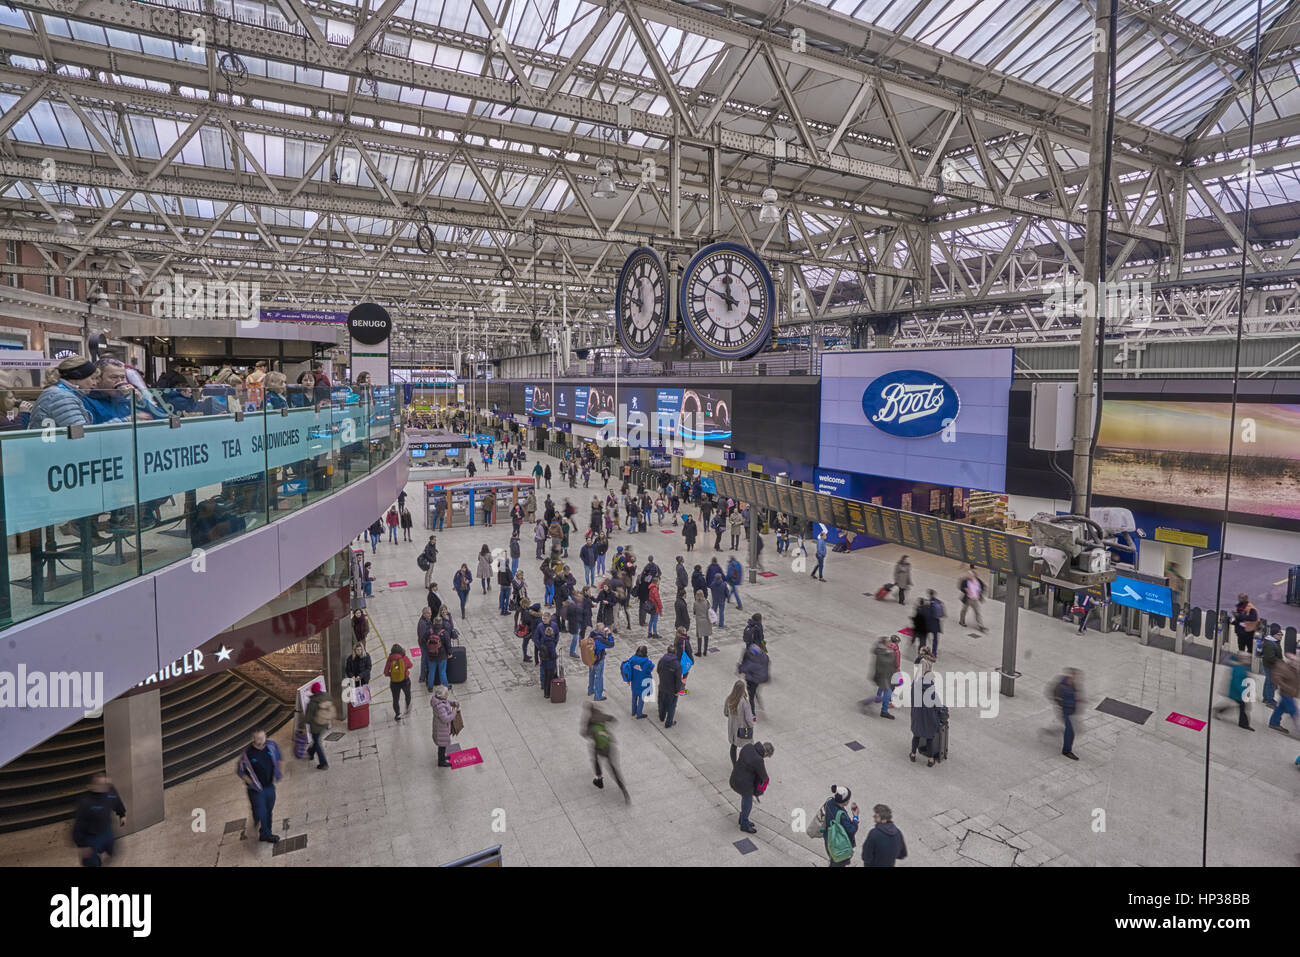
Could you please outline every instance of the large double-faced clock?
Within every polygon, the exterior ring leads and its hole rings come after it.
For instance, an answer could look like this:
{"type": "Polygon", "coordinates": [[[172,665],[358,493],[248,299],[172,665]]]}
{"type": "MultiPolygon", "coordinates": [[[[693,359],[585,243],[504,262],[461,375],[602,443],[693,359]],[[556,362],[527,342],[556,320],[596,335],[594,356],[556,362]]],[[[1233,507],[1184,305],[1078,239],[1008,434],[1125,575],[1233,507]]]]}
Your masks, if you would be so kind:
{"type": "Polygon", "coordinates": [[[691,260],[684,271],[679,296],[679,312],[688,334],[706,353],[723,360],[743,359],[759,351],[766,343],[773,328],[775,309],[774,285],[769,272],[760,258],[745,246],[728,242],[719,242],[704,247],[691,260]]]}
{"type": "Polygon", "coordinates": [[[667,325],[669,304],[667,271],[660,256],[650,247],[638,247],[629,255],[620,272],[615,292],[616,333],[623,349],[631,358],[646,358],[659,348],[667,325]]]}

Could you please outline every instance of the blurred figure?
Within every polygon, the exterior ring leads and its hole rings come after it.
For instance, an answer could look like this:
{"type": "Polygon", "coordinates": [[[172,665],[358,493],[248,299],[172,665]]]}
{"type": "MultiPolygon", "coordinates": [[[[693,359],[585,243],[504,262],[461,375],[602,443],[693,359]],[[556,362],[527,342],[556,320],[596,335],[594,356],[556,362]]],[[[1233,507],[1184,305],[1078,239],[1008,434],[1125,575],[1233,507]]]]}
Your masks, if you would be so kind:
{"type": "Polygon", "coordinates": [[[1069,668],[1056,680],[1052,697],[1060,711],[1064,727],[1062,754],[1072,760],[1079,760],[1072,750],[1075,734],[1073,717],[1081,701],[1081,672],[1077,669],[1069,668]]]}
{"type": "Polygon", "coordinates": [[[585,717],[582,735],[592,741],[592,758],[596,776],[593,780],[594,787],[603,789],[604,785],[603,773],[601,763],[602,759],[607,763],[624,797],[626,803],[630,803],[630,797],[616,764],[614,754],[614,740],[610,726],[617,721],[614,716],[598,708],[591,702],[586,702],[585,717]]]}
{"type": "Polygon", "coordinates": [[[1248,667],[1250,660],[1249,655],[1237,654],[1231,657],[1232,665],[1228,680],[1227,691],[1228,702],[1213,709],[1215,718],[1234,707],[1238,708],[1238,727],[1251,731],[1255,730],[1250,726],[1248,707],[1245,698],[1245,688],[1249,672],[1248,667]]]}
{"type": "Polygon", "coordinates": [[[106,773],[98,772],[91,776],[87,790],[78,800],[74,817],[73,834],[73,843],[78,848],[82,866],[97,867],[102,866],[101,855],[113,856],[114,838],[110,814],[117,814],[120,826],[125,824],[126,809],[106,773]]]}

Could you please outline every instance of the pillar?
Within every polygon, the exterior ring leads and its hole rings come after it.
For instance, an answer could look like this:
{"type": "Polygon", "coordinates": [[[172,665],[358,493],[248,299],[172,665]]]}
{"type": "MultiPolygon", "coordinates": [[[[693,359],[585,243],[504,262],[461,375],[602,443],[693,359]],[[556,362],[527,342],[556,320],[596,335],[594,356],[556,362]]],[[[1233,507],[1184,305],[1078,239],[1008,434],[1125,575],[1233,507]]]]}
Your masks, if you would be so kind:
{"type": "Polygon", "coordinates": [[[1021,675],[1016,669],[1017,645],[1018,608],[1020,599],[1020,580],[1018,576],[1008,576],[1007,593],[1004,599],[1004,616],[1002,662],[999,670],[1000,676],[1000,692],[1009,697],[1014,697],[1015,680],[1021,675]]]}
{"type": "Polygon", "coordinates": [[[103,714],[105,753],[105,767],[126,808],[126,824],[121,833],[133,833],[161,822],[164,818],[163,767],[160,690],[155,690],[116,699],[105,704],[103,714]]]}

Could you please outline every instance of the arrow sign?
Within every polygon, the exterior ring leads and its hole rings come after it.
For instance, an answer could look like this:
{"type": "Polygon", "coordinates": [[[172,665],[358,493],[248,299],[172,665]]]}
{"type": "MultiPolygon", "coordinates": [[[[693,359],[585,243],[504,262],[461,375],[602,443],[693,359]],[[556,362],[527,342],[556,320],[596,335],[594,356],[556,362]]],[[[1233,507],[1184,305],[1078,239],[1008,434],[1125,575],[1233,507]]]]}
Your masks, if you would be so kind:
{"type": "Polygon", "coordinates": [[[1111,600],[1117,604],[1137,609],[1149,613],[1172,618],[1172,591],[1165,586],[1123,577],[1117,575],[1111,583],[1111,600]]]}

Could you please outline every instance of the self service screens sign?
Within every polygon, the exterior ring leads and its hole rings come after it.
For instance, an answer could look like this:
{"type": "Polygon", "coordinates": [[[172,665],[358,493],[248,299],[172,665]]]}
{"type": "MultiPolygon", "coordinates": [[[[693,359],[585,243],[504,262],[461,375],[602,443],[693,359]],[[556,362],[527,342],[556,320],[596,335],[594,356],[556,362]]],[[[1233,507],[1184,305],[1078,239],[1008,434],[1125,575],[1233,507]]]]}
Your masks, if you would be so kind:
{"type": "Polygon", "coordinates": [[[967,349],[827,353],[823,355],[818,465],[820,469],[1001,492],[1005,490],[1007,414],[1014,351],[1009,348],[971,348],[967,349]]]}

